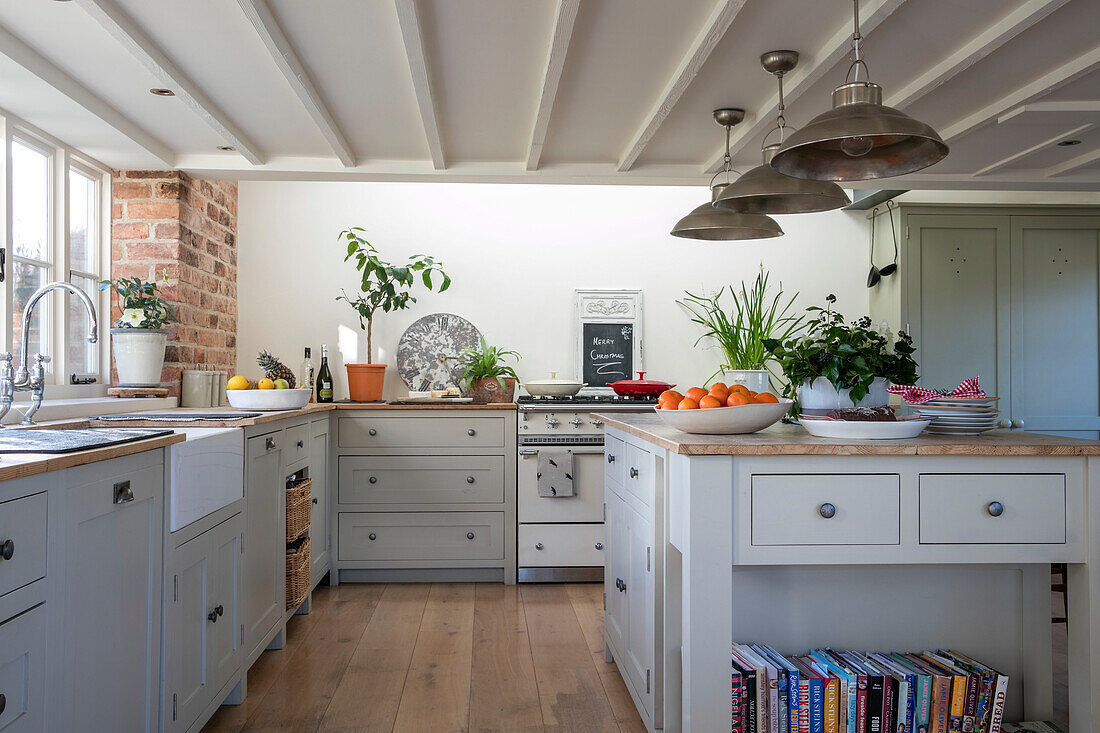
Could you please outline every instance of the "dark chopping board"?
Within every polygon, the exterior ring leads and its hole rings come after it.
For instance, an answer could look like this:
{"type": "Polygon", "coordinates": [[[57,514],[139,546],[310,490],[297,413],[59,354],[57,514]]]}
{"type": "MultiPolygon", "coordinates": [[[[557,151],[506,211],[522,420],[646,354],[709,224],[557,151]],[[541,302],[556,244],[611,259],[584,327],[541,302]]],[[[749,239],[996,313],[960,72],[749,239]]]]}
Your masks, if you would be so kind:
{"type": "Polygon", "coordinates": [[[66,453],[127,443],[172,434],[174,430],[168,429],[100,429],[42,430],[8,429],[0,431],[0,453],[66,453]]]}

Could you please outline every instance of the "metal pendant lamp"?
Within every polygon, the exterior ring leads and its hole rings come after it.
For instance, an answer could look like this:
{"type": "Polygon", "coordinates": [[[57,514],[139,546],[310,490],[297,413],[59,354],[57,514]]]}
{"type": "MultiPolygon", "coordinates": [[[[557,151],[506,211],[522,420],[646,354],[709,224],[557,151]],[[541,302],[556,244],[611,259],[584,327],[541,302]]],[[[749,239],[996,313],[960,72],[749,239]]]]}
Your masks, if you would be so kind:
{"type": "Polygon", "coordinates": [[[779,172],[769,165],[773,156],[784,141],[787,128],[784,112],[783,76],[797,65],[798,52],[782,50],[765,53],[760,58],[764,69],[777,77],[779,85],[779,102],[776,126],[764,139],[762,149],[763,163],[749,171],[724,189],[714,203],[714,208],[741,213],[766,214],[790,214],[819,212],[837,209],[849,204],[850,200],[845,192],[833,182],[795,178],[779,172]],[[768,138],[775,132],[779,132],[779,143],[767,144],[768,138]]]}
{"type": "Polygon", "coordinates": [[[853,0],[854,9],[853,60],[843,85],[833,91],[833,109],[819,115],[780,146],[771,161],[771,166],[784,175],[814,180],[851,181],[894,177],[918,171],[936,163],[948,154],[948,147],[932,127],[910,117],[899,110],[882,105],[882,87],[860,78],[860,67],[869,74],[861,52],[862,37],[859,32],[859,0],[853,0]]]}
{"type": "Polygon", "coordinates": [[[722,168],[711,180],[712,197],[710,202],[704,203],[679,220],[670,233],[677,237],[711,241],[732,241],[770,238],[783,235],[783,231],[775,221],[764,214],[737,213],[716,209],[713,203],[730,183],[731,161],[729,150],[730,129],[744,119],[744,109],[723,108],[713,111],[714,120],[726,129],[726,151],[722,168]],[[725,176],[725,182],[716,182],[721,175],[725,176]]]}

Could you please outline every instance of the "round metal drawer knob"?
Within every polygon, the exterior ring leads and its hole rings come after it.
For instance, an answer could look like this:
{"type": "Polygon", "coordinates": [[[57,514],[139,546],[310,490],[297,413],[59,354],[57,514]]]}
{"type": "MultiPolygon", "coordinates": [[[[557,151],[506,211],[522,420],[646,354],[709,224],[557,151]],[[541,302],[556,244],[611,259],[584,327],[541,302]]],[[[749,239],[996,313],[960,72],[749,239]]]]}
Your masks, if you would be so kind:
{"type": "Polygon", "coordinates": [[[466,480],[468,484],[472,484],[476,481],[475,480],[474,476],[467,476],[466,480]]]}
{"type": "Polygon", "coordinates": [[[612,454],[608,454],[607,457],[607,461],[610,465],[611,464],[615,462],[615,456],[612,454]]]}
{"type": "Polygon", "coordinates": [[[467,430],[467,435],[471,437],[476,435],[476,430],[472,428],[471,428],[467,430]]]}
{"type": "Polygon", "coordinates": [[[468,540],[472,540],[475,538],[475,534],[472,532],[468,532],[466,536],[468,540]]]}
{"type": "Polygon", "coordinates": [[[300,449],[304,447],[304,441],[300,440],[296,442],[296,446],[300,449]]]}
{"type": "Polygon", "coordinates": [[[824,503],[819,508],[819,513],[822,518],[826,519],[830,519],[834,517],[836,513],[836,509],[834,505],[830,503],[824,503]]]}
{"type": "Polygon", "coordinates": [[[629,470],[629,475],[631,479],[636,478],[639,476],[639,472],[637,468],[631,467],[629,470]]]}
{"type": "Polygon", "coordinates": [[[535,549],[540,551],[544,549],[544,546],[542,542],[539,542],[535,544],[535,549]]]}
{"type": "Polygon", "coordinates": [[[368,539],[371,541],[375,541],[377,539],[377,535],[373,532],[368,535],[368,539]]]}
{"type": "Polygon", "coordinates": [[[6,707],[6,696],[0,692],[0,714],[2,714],[6,707]]]}
{"type": "Polygon", "coordinates": [[[377,483],[377,477],[373,476],[372,476],[370,477],[369,478],[369,484],[373,484],[377,483]]]}
{"type": "Polygon", "coordinates": [[[1002,515],[1004,511],[1004,507],[1002,503],[998,501],[994,501],[988,504],[987,509],[988,514],[993,517],[998,517],[1002,515]]]}
{"type": "Polygon", "coordinates": [[[596,550],[602,550],[603,548],[603,543],[601,542],[596,542],[594,546],[596,550]]]}
{"type": "Polygon", "coordinates": [[[375,436],[378,434],[377,433],[376,429],[372,428],[368,430],[368,434],[371,436],[375,436]]]}
{"type": "Polygon", "coordinates": [[[5,560],[11,560],[14,554],[15,545],[13,540],[9,538],[2,543],[0,543],[0,559],[5,560]]]}

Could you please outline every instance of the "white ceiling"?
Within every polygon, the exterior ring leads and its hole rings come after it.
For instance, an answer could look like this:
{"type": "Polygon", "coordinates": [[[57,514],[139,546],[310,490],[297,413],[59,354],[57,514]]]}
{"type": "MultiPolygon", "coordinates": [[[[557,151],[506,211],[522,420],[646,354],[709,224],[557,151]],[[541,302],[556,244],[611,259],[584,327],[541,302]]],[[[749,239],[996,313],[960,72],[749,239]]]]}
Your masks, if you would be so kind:
{"type": "MultiPolygon", "coordinates": [[[[0,108],[114,168],[179,168],[210,177],[351,180],[430,180],[669,184],[705,182],[722,157],[722,130],[710,119],[713,107],[744,107],[747,119],[733,133],[735,163],[746,169],[758,163],[760,142],[773,123],[776,81],[759,67],[759,54],[779,47],[800,51],[800,66],[787,77],[788,120],[798,127],[829,106],[831,88],[842,82],[848,67],[851,4],[846,0],[191,0],[15,0],[0,3],[0,108]],[[153,97],[153,86],[174,89],[176,97],[153,97]]],[[[885,101],[934,126],[948,142],[952,154],[931,169],[875,185],[915,189],[964,188],[1100,190],[1100,3],[1096,0],[860,0],[870,77],[883,86],[885,101]],[[1055,145],[1068,137],[1082,142],[1070,148],[1055,145]]]]}

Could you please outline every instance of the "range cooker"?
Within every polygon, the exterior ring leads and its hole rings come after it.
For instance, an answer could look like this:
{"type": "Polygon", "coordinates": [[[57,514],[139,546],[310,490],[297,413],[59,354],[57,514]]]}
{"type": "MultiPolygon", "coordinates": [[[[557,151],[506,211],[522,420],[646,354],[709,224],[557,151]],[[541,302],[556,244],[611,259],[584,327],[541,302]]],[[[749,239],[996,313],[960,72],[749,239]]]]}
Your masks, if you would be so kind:
{"type": "Polygon", "coordinates": [[[522,396],[518,398],[518,533],[518,582],[568,582],[601,581],[603,577],[604,517],[603,491],[604,471],[603,424],[592,413],[632,412],[653,410],[656,398],[637,398],[600,394],[582,395],[572,397],[542,397],[522,396]],[[538,468],[540,451],[571,452],[574,496],[540,497],[538,489],[538,468]]]}

